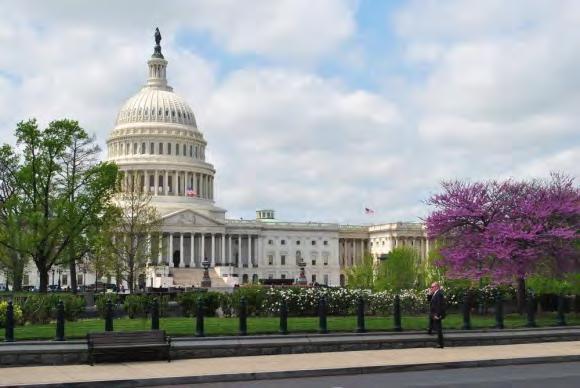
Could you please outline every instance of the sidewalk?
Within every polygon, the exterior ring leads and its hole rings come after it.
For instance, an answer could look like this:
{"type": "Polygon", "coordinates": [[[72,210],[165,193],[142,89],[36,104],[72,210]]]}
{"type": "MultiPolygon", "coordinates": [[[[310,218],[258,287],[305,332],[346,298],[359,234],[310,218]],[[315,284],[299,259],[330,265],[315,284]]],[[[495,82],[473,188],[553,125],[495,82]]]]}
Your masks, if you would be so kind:
{"type": "Polygon", "coordinates": [[[226,381],[243,381],[263,379],[388,372],[483,366],[570,361],[580,361],[580,341],[507,345],[460,347],[440,349],[426,348],[299,354],[178,360],[170,363],[160,361],[110,364],[99,364],[93,367],[86,365],[45,366],[4,368],[0,369],[0,385],[54,385],[73,384],[78,387],[102,386],[103,382],[112,383],[117,387],[130,386],[163,385],[226,381]]]}

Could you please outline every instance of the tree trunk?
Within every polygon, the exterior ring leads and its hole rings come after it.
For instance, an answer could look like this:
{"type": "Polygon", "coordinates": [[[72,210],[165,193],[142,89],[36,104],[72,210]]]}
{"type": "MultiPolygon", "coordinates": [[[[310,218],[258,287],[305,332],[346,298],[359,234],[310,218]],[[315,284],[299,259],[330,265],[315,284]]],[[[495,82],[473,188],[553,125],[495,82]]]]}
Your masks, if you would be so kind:
{"type": "Polygon", "coordinates": [[[22,289],[23,271],[22,271],[14,270],[16,271],[12,271],[12,288],[14,292],[18,292],[23,290],[22,289]]]}
{"type": "Polygon", "coordinates": [[[74,258],[70,258],[69,264],[70,278],[70,285],[72,292],[76,294],[78,290],[77,279],[76,264],[76,260],[75,262],[74,258]]]}
{"type": "Polygon", "coordinates": [[[127,280],[128,284],[129,293],[131,294],[133,293],[134,275],[134,268],[129,268],[127,280]]]}
{"type": "Polygon", "coordinates": [[[523,277],[519,277],[518,279],[517,290],[517,310],[519,314],[523,314],[525,310],[526,300],[526,287],[525,278],[523,277]]]}
{"type": "Polygon", "coordinates": [[[39,271],[40,275],[40,279],[39,292],[43,293],[47,293],[48,286],[49,282],[49,271],[47,270],[41,270],[39,271]]]}

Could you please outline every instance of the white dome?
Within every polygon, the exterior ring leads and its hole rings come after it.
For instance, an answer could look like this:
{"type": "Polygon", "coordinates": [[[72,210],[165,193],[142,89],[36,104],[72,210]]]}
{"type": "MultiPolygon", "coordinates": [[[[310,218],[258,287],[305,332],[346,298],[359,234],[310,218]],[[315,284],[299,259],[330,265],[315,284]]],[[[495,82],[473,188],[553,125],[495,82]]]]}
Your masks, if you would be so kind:
{"type": "Polygon", "coordinates": [[[197,128],[194,113],[185,100],[170,90],[163,90],[146,86],[137,94],[129,99],[122,107],[117,117],[116,125],[135,123],[153,122],[174,123],[190,126],[197,128]]]}

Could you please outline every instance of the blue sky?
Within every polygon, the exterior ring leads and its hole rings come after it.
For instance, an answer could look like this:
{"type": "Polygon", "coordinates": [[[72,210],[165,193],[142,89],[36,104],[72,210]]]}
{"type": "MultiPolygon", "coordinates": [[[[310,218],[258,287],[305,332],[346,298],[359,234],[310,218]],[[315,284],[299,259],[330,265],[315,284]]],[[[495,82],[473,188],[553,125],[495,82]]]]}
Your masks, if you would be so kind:
{"type": "Polygon", "coordinates": [[[63,0],[0,2],[5,17],[0,28],[0,135],[4,141],[13,142],[12,133],[17,121],[36,116],[43,125],[56,118],[72,117],[96,135],[103,147],[121,104],[138,91],[146,76],[146,61],[152,51],[154,27],[161,28],[170,85],[192,105],[200,129],[208,142],[208,159],[216,166],[217,204],[227,209],[231,218],[252,218],[256,208],[275,208],[280,219],[353,223],[375,223],[417,220],[428,212],[422,201],[437,190],[442,179],[491,179],[544,177],[551,171],[562,171],[576,177],[580,174],[580,133],[578,129],[580,96],[580,2],[569,0],[419,0],[415,1],[325,0],[196,0],[100,2],[63,0]],[[375,216],[364,215],[364,206],[375,209],[375,216]]]}

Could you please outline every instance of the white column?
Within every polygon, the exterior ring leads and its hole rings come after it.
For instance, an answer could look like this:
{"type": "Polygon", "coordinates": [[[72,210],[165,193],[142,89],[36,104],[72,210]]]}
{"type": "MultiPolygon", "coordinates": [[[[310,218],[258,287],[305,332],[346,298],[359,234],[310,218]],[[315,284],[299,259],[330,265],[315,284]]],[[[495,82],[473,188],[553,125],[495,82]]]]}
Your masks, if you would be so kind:
{"type": "Polygon", "coordinates": [[[213,233],[211,233],[211,266],[214,267],[215,265],[215,234],[213,233]]]}
{"type": "Polygon", "coordinates": [[[252,248],[251,239],[252,241],[251,235],[248,235],[248,267],[250,267],[252,263],[252,248]]]}
{"type": "Polygon", "coordinates": [[[193,177],[193,189],[196,193],[196,196],[199,197],[200,195],[198,188],[197,181],[197,173],[193,172],[195,173],[192,173],[193,177]]]}
{"type": "Polygon", "coordinates": [[[178,171],[176,170],[174,171],[173,172],[173,178],[174,176],[173,183],[173,191],[175,196],[177,196],[179,192],[178,179],[178,171]]]}
{"type": "Polygon", "coordinates": [[[173,233],[171,233],[173,232],[169,233],[169,266],[172,267],[174,266],[173,259],[173,233]]]}
{"type": "Polygon", "coordinates": [[[159,266],[162,262],[162,255],[163,249],[162,251],[163,241],[163,235],[160,231],[158,241],[158,258],[157,263],[159,266]]]}
{"type": "Polygon", "coordinates": [[[152,254],[152,235],[150,234],[148,234],[146,244],[147,265],[149,265],[151,264],[152,254]]]}
{"type": "Polygon", "coordinates": [[[205,260],[205,235],[203,232],[201,235],[201,253],[200,258],[201,256],[201,261],[205,260]]]}
{"type": "Polygon", "coordinates": [[[191,268],[195,267],[195,242],[194,244],[195,238],[195,233],[191,232],[191,255],[189,263],[189,265],[191,268]]]}
{"type": "Polygon", "coordinates": [[[163,184],[164,188],[163,191],[165,196],[166,195],[167,197],[168,193],[169,186],[168,183],[168,170],[165,170],[164,173],[164,180],[163,184]]]}
{"type": "Polygon", "coordinates": [[[226,260],[228,264],[232,263],[232,236],[230,235],[228,235],[228,254],[226,260]]]}
{"type": "Polygon", "coordinates": [[[242,243],[241,234],[239,234],[238,237],[238,268],[242,266],[242,243]]]}
{"type": "Polygon", "coordinates": [[[184,234],[180,232],[180,258],[179,267],[183,267],[185,266],[184,257],[184,234]]]}
{"type": "Polygon", "coordinates": [[[226,263],[225,254],[225,234],[222,234],[221,237],[221,247],[220,258],[220,262],[222,266],[226,263]]]}

